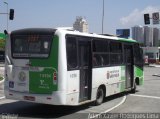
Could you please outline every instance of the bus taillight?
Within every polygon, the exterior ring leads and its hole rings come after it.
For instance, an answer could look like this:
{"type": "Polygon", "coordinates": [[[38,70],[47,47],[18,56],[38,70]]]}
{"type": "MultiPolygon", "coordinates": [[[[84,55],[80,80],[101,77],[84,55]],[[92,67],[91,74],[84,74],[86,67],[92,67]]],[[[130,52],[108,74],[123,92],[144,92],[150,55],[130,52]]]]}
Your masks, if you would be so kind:
{"type": "Polygon", "coordinates": [[[54,72],[53,76],[53,80],[57,80],[56,72],[54,72]]]}
{"type": "Polygon", "coordinates": [[[57,75],[55,71],[53,74],[53,83],[56,84],[57,84],[57,75]]]}

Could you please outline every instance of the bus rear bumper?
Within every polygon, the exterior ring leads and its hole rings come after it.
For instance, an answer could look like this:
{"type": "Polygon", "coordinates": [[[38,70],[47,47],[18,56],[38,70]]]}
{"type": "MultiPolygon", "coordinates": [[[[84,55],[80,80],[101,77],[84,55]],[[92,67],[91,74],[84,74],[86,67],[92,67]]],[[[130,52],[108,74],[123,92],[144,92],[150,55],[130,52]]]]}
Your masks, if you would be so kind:
{"type": "Polygon", "coordinates": [[[66,100],[65,93],[61,91],[57,91],[52,94],[37,94],[23,93],[9,90],[5,90],[4,93],[5,93],[6,99],[11,99],[23,101],[38,103],[44,104],[59,105],[66,105],[66,100]]]}

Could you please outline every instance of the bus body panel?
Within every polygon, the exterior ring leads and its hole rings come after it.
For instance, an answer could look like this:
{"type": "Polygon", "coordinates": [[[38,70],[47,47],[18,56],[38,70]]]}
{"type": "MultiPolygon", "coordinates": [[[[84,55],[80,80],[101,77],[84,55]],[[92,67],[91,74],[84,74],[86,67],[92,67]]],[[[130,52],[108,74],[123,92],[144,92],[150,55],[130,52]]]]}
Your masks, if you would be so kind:
{"type": "MultiPolygon", "coordinates": [[[[72,70],[68,70],[67,67],[66,41],[66,35],[70,34],[77,35],[80,37],[83,36],[92,38],[110,38],[110,40],[118,40],[118,38],[116,37],[100,36],[100,35],[81,33],[79,32],[57,29],[54,34],[50,56],[48,59],[35,59],[37,58],[20,59],[12,58],[11,49],[11,44],[10,40],[7,40],[6,55],[6,59],[9,58],[6,62],[5,71],[6,76],[5,85],[5,92],[6,98],[32,102],[56,105],[79,105],[84,103],[88,101],[92,101],[96,100],[97,89],[98,89],[100,85],[105,85],[106,91],[106,96],[108,96],[122,92],[126,90],[126,80],[127,82],[126,73],[126,65],[122,64],[118,66],[111,65],[103,67],[97,67],[92,66],[91,73],[92,80],[91,87],[91,98],[84,101],[80,101],[80,79],[81,75],[80,69],[72,70]],[[12,63],[8,63],[10,59],[12,63]],[[53,80],[56,79],[56,81],[53,80]]],[[[143,70],[134,65],[134,79],[138,76],[140,84],[143,84],[143,70]]],[[[128,42],[124,38],[122,42],[128,42]]],[[[89,42],[91,43],[91,39],[89,42]]],[[[134,43],[136,42],[130,41],[134,43]]]]}
{"type": "MultiPolygon", "coordinates": [[[[64,92],[60,91],[56,91],[51,94],[38,94],[24,93],[8,90],[6,89],[4,92],[5,92],[5,95],[6,99],[13,99],[23,101],[38,103],[44,104],[59,105],[67,105],[66,100],[67,99],[63,97],[67,94],[64,92]]],[[[70,105],[72,105],[71,103],[70,105]]]]}
{"type": "Polygon", "coordinates": [[[100,85],[104,84],[106,87],[106,96],[112,95],[123,91],[125,90],[125,71],[124,66],[114,66],[112,67],[96,68],[95,67],[92,71],[92,78],[93,76],[92,80],[93,84],[92,83],[92,88],[96,88],[97,89],[100,85]]]}
{"type": "Polygon", "coordinates": [[[143,85],[144,83],[144,74],[143,69],[136,66],[134,66],[134,79],[138,78],[139,80],[139,85],[143,85]]]}
{"type": "Polygon", "coordinates": [[[65,37],[65,33],[60,31],[61,30],[56,30],[55,35],[57,35],[59,39],[59,43],[58,56],[58,91],[66,91],[67,87],[67,79],[66,81],[67,77],[66,79],[67,75],[67,67],[66,52],[66,48],[65,37]]]}
{"type": "Polygon", "coordinates": [[[76,92],[79,92],[79,82],[80,84],[79,80],[80,74],[79,70],[74,70],[72,71],[68,71],[67,74],[67,84],[68,82],[67,88],[67,92],[68,94],[76,92]]]}
{"type": "Polygon", "coordinates": [[[47,93],[52,94],[52,91],[56,91],[57,89],[57,79],[53,79],[56,78],[58,78],[57,73],[58,75],[58,38],[54,37],[53,40],[51,51],[52,56],[51,54],[48,59],[12,59],[12,63],[15,65],[12,68],[12,73],[10,78],[9,85],[10,90],[22,92],[32,93],[49,94],[47,93]]]}
{"type": "MultiPolygon", "coordinates": [[[[11,42],[10,38],[7,40],[6,54],[12,62],[11,66],[10,64],[6,62],[6,73],[5,92],[6,98],[25,100],[23,96],[28,95],[26,96],[34,95],[35,98],[37,98],[37,102],[42,103],[43,103],[39,97],[40,95],[45,98],[46,96],[44,95],[49,95],[49,93],[51,98],[53,96],[51,95],[56,95],[54,101],[50,102],[50,104],[56,104],[54,105],[62,104],[66,104],[66,100],[65,96],[60,94],[56,93],[58,90],[58,67],[62,67],[61,64],[59,65],[58,58],[60,57],[58,52],[59,50],[59,40],[58,36],[55,35],[53,39],[50,57],[47,59],[16,59],[12,58],[11,53],[11,49],[10,51],[7,47],[11,46],[11,42]],[[12,92],[11,96],[10,97],[10,92],[12,92]],[[57,78],[55,82],[54,78],[57,78]]],[[[60,92],[58,93],[64,93],[62,92],[58,91],[60,92]]],[[[64,51],[60,51],[63,52],[64,54],[64,51]]]]}
{"type": "Polygon", "coordinates": [[[79,70],[75,70],[73,71],[68,71],[67,74],[67,80],[66,78],[67,81],[67,85],[68,83],[67,88],[67,99],[66,100],[67,104],[72,105],[78,105],[79,99],[79,94],[80,90],[79,92],[80,82],[79,83],[80,78],[79,80],[80,75],[80,71],[79,70]]]}

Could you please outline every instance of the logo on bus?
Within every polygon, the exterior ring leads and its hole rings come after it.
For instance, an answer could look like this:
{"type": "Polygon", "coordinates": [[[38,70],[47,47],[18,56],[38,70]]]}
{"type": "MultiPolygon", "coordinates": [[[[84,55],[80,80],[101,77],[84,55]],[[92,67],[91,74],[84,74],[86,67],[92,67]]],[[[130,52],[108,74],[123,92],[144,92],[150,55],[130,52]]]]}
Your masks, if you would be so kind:
{"type": "Polygon", "coordinates": [[[120,70],[114,70],[112,71],[107,71],[106,78],[108,79],[112,78],[116,78],[120,76],[119,71],[120,70]]]}
{"type": "Polygon", "coordinates": [[[23,82],[26,80],[26,76],[25,72],[20,72],[19,75],[19,80],[23,82]]]}

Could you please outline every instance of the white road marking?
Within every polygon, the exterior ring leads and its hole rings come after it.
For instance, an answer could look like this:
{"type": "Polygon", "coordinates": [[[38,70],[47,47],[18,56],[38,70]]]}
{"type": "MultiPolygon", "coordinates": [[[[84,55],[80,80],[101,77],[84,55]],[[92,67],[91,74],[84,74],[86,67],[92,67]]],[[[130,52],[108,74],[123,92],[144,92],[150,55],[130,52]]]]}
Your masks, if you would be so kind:
{"type": "Polygon", "coordinates": [[[118,107],[124,103],[126,99],[126,95],[125,97],[124,95],[122,101],[113,107],[109,109],[107,109],[107,110],[96,115],[90,117],[90,119],[91,119],[99,117],[101,117],[99,116],[105,113],[107,113],[118,107]]]}
{"type": "Polygon", "coordinates": [[[1,96],[3,97],[0,97],[0,100],[5,98],[5,96],[1,96]]]}
{"type": "Polygon", "coordinates": [[[160,99],[160,97],[155,96],[143,95],[133,94],[129,94],[132,96],[142,97],[146,98],[159,99],[160,99]]]}

